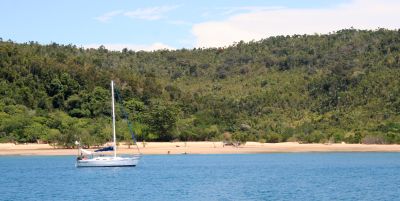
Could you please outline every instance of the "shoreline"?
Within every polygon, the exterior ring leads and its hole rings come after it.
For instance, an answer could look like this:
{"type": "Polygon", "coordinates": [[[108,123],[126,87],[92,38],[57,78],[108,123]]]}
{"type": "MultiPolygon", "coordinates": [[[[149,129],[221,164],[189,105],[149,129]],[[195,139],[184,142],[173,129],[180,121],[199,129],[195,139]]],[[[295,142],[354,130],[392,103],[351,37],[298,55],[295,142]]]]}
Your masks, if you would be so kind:
{"type": "MultiPolygon", "coordinates": [[[[251,154],[274,153],[285,153],[328,152],[400,152],[400,145],[362,144],[300,144],[296,142],[274,143],[268,143],[248,142],[244,145],[238,147],[230,146],[223,146],[223,142],[146,142],[144,148],[142,143],[138,143],[139,148],[141,153],[145,155],[174,154],[251,154]]],[[[20,144],[16,145],[11,143],[0,143],[0,156],[10,156],[14,155],[25,156],[48,156],[77,155],[77,149],[72,149],[54,148],[47,144],[20,144]]],[[[117,152],[120,154],[134,154],[139,152],[133,144],[129,150],[127,145],[121,145],[117,147],[117,152]]],[[[88,149],[92,151],[96,149],[88,149]]]]}

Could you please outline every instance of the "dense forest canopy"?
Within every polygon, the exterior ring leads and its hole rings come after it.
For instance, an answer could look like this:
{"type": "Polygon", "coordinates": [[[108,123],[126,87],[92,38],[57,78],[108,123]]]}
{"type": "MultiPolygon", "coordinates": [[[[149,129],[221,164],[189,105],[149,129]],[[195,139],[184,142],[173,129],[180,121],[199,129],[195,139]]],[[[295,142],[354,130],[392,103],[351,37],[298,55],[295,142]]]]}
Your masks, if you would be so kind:
{"type": "MultiPolygon", "coordinates": [[[[389,30],[381,29],[373,31],[348,29],[325,35],[300,35],[271,37],[260,41],[240,42],[225,48],[162,50],[151,52],[124,50],[120,52],[107,50],[103,46],[96,49],[79,48],[73,45],[41,45],[35,42],[19,44],[11,41],[0,41],[0,142],[46,142],[70,148],[75,140],[81,140],[87,145],[100,145],[111,139],[110,79],[115,80],[118,90],[118,100],[127,110],[138,140],[155,141],[188,140],[227,140],[271,142],[297,141],[307,143],[322,142],[375,143],[400,143],[400,30],[389,30]]],[[[118,111],[117,129],[119,140],[130,141],[130,136],[126,122],[118,111]]],[[[121,112],[122,107],[116,109],[121,112]]]]}

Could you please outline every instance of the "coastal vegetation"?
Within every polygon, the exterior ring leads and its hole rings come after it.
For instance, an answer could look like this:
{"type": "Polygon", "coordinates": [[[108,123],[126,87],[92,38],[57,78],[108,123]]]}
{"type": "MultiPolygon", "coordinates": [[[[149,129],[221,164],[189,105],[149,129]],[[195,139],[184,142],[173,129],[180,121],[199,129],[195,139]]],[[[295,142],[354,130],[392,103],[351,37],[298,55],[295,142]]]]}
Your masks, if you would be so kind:
{"type": "Polygon", "coordinates": [[[126,50],[110,51],[101,46],[97,49],[86,49],[72,45],[49,44],[44,46],[35,42],[22,43],[0,40],[0,142],[26,143],[31,142],[46,142],[56,146],[73,147],[76,139],[88,146],[100,145],[111,140],[110,79],[114,79],[118,88],[117,126],[119,141],[130,142],[131,138],[122,110],[126,110],[138,140],[143,141],[203,140],[214,141],[221,140],[275,142],[295,141],[306,143],[344,142],[351,143],[400,143],[400,30],[389,30],[381,29],[372,31],[348,29],[325,35],[299,35],[270,37],[260,41],[240,42],[226,48],[203,48],[171,50],[161,50],[150,52],[126,50]]]}

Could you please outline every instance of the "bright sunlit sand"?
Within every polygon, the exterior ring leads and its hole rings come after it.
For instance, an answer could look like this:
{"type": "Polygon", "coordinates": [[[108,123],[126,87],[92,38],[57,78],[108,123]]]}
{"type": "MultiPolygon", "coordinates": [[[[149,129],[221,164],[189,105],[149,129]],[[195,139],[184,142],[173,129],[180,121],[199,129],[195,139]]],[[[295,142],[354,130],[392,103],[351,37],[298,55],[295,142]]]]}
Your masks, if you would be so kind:
{"type": "MultiPolygon", "coordinates": [[[[289,142],[285,143],[268,143],[248,142],[244,145],[236,147],[232,146],[223,146],[223,142],[146,142],[144,148],[142,143],[138,143],[141,154],[239,154],[262,153],[296,152],[400,152],[400,145],[379,145],[375,144],[371,145],[361,144],[302,144],[289,142]]],[[[0,155],[77,155],[77,149],[68,149],[54,148],[47,144],[20,144],[16,145],[11,143],[0,144],[0,155]]],[[[118,148],[118,153],[125,154],[137,153],[136,146],[131,146],[129,149],[127,145],[120,145],[118,148]]]]}

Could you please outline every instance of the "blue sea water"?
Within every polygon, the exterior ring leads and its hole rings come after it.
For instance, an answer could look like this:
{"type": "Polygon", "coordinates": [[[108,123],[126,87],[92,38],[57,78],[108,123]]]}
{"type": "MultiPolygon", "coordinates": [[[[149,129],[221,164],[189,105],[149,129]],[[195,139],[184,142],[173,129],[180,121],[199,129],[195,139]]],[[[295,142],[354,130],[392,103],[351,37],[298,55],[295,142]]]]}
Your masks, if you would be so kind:
{"type": "Polygon", "coordinates": [[[14,156],[0,157],[0,200],[136,200],[310,200],[400,200],[400,153],[280,153],[275,154],[217,155],[145,155],[137,167],[119,168],[75,168],[75,158],[71,156],[14,156]]]}

